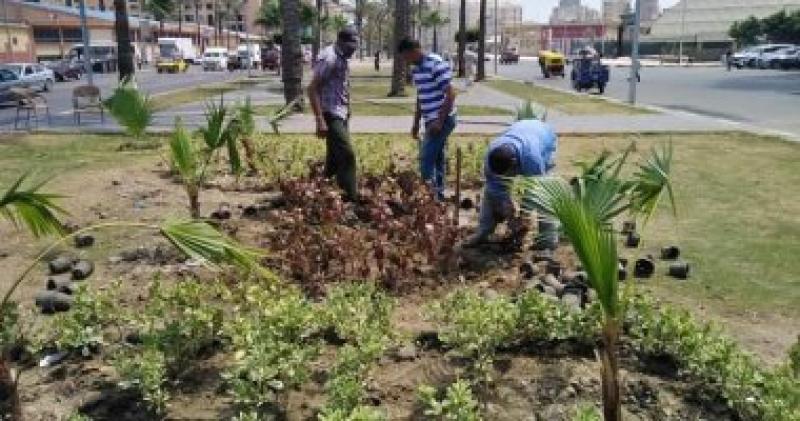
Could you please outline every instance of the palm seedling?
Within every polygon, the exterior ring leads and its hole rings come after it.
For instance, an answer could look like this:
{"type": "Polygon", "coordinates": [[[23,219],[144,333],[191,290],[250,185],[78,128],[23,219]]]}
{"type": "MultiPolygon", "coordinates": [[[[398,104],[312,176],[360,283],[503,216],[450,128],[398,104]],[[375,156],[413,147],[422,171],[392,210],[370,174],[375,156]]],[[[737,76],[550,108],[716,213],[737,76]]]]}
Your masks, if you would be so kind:
{"type": "Polygon", "coordinates": [[[190,214],[192,218],[200,218],[199,194],[200,190],[204,181],[205,171],[207,161],[200,163],[200,158],[197,153],[190,135],[187,131],[181,124],[179,120],[176,119],[175,130],[170,140],[170,154],[171,161],[181,178],[189,200],[189,204],[190,214]]]}
{"type": "Polygon", "coordinates": [[[617,421],[621,419],[620,395],[618,372],[619,362],[617,349],[620,335],[622,310],[618,290],[618,264],[617,243],[611,222],[615,216],[627,211],[649,217],[656,208],[664,191],[668,191],[674,208],[674,203],[669,178],[669,170],[672,154],[668,146],[660,152],[655,151],[644,163],[640,164],[631,179],[625,181],[620,178],[620,169],[634,148],[630,147],[618,160],[609,160],[609,155],[605,154],[593,164],[585,167],[582,175],[569,184],[559,178],[523,178],[515,188],[515,194],[520,201],[523,209],[543,213],[558,220],[564,233],[571,243],[596,293],[604,314],[602,332],[602,384],[604,415],[605,421],[617,421]]]}
{"type": "Polygon", "coordinates": [[[236,117],[229,117],[229,109],[223,105],[221,100],[219,105],[212,101],[206,105],[206,126],[199,129],[201,135],[206,147],[205,154],[209,161],[223,147],[227,148],[230,169],[232,173],[237,174],[241,171],[242,166],[237,144],[242,132],[242,125],[240,120],[236,117]]]}
{"type": "Polygon", "coordinates": [[[141,140],[145,137],[147,128],[152,122],[154,114],[154,109],[153,104],[150,98],[139,90],[131,79],[125,79],[114,91],[112,95],[104,101],[103,105],[120,125],[124,127],[126,132],[137,140],[141,140]]]}
{"type": "Polygon", "coordinates": [[[238,119],[241,125],[241,131],[240,136],[245,155],[245,159],[249,169],[253,174],[257,172],[255,161],[255,149],[253,141],[253,136],[256,130],[255,113],[250,97],[248,96],[243,104],[237,108],[238,119]]]}

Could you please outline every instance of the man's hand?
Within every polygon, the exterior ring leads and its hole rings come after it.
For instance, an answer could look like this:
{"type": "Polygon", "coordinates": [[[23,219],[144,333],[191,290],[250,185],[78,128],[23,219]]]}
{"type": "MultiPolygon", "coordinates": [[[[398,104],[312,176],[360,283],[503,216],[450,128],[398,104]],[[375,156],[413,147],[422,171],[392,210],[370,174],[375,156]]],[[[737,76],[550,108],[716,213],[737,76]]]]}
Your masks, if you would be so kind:
{"type": "Polygon", "coordinates": [[[411,134],[412,138],[416,140],[420,140],[420,136],[419,134],[420,130],[420,126],[418,121],[413,124],[411,131],[411,134]]]}
{"type": "Polygon", "coordinates": [[[435,120],[435,121],[428,125],[427,129],[429,133],[433,135],[437,135],[442,131],[443,127],[443,122],[439,119],[435,120]]]}
{"type": "Polygon", "coordinates": [[[328,128],[326,123],[324,119],[317,119],[316,128],[316,133],[317,137],[323,139],[327,137],[328,132],[328,128]]]}

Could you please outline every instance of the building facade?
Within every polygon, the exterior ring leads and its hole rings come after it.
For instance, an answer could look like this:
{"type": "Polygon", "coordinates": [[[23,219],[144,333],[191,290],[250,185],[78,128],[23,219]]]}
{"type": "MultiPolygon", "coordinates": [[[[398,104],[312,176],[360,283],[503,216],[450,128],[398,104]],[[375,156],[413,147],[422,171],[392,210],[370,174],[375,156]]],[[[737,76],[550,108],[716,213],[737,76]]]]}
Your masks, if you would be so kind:
{"type": "Polygon", "coordinates": [[[620,16],[630,10],[630,4],[628,0],[604,0],[603,2],[602,19],[605,24],[610,25],[619,24],[621,20],[620,16]]]}
{"type": "Polygon", "coordinates": [[[587,6],[581,4],[580,0],[560,0],[559,4],[553,10],[551,14],[550,21],[551,24],[567,23],[577,23],[596,22],[600,20],[600,12],[587,6]]]}
{"type": "Polygon", "coordinates": [[[641,20],[644,22],[653,22],[659,17],[660,13],[660,9],[659,0],[641,0],[640,6],[641,20]]]}
{"type": "Polygon", "coordinates": [[[21,62],[28,62],[35,61],[36,56],[32,30],[29,24],[18,22],[8,22],[4,23],[0,23],[0,40],[3,40],[0,44],[0,62],[4,63],[21,62]]]}

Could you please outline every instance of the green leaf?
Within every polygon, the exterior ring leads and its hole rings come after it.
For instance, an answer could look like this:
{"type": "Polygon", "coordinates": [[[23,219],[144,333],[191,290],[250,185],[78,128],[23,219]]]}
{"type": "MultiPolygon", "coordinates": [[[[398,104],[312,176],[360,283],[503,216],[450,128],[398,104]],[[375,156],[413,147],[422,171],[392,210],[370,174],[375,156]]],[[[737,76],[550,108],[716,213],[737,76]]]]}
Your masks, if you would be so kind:
{"type": "Polygon", "coordinates": [[[254,270],[259,268],[257,260],[264,255],[261,252],[241,246],[221,233],[205,222],[191,221],[167,221],[160,226],[160,231],[171,243],[188,256],[212,268],[218,268],[219,264],[226,263],[235,265],[246,270],[254,270]]]}
{"type": "Polygon", "coordinates": [[[181,123],[180,119],[176,118],[175,129],[170,141],[170,147],[172,162],[186,184],[196,184],[199,176],[198,171],[199,167],[196,153],[194,149],[190,135],[181,123]]]}
{"type": "Polygon", "coordinates": [[[65,231],[63,225],[55,214],[69,214],[55,203],[55,199],[59,199],[64,196],[38,192],[45,182],[43,182],[28,188],[21,187],[28,175],[23,173],[0,198],[0,214],[17,226],[21,223],[27,226],[30,232],[36,237],[51,235],[63,235],[65,231]]]}
{"type": "Polygon", "coordinates": [[[120,125],[123,126],[128,134],[138,139],[143,138],[146,132],[147,127],[152,123],[154,112],[152,102],[148,96],[141,93],[131,78],[125,80],[117,87],[112,95],[102,103],[103,105],[120,125]]]}
{"type": "Polygon", "coordinates": [[[672,144],[670,143],[657,150],[653,150],[651,154],[643,164],[639,164],[638,169],[633,176],[631,192],[631,209],[636,213],[643,215],[645,224],[655,211],[665,191],[667,192],[673,214],[677,214],[673,190],[670,178],[670,173],[673,154],[672,144]]]}

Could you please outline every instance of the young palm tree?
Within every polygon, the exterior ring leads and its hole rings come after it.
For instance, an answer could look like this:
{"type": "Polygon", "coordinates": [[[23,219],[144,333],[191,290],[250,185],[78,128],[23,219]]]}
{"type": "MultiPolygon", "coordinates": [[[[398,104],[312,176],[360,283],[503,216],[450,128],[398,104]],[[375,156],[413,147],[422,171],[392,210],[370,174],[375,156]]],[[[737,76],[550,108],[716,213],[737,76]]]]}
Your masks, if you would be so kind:
{"type": "Polygon", "coordinates": [[[485,68],[485,51],[486,29],[486,9],[487,5],[486,0],[480,0],[479,25],[479,35],[480,33],[478,44],[478,57],[476,77],[476,81],[482,81],[486,79],[485,68]]]}
{"type": "Polygon", "coordinates": [[[427,28],[432,28],[433,32],[433,36],[432,41],[433,43],[432,48],[433,52],[438,53],[438,28],[443,25],[446,25],[450,23],[450,19],[443,16],[438,10],[434,10],[423,16],[422,25],[427,28]]]}
{"type": "Polygon", "coordinates": [[[638,169],[630,181],[620,180],[620,170],[632,150],[631,146],[619,159],[610,161],[606,153],[593,164],[585,167],[582,175],[571,185],[558,178],[528,178],[521,180],[515,191],[524,209],[543,213],[558,220],[587,274],[592,287],[596,292],[604,314],[602,333],[602,389],[605,421],[621,421],[620,392],[618,374],[619,367],[618,348],[622,312],[619,298],[617,244],[612,223],[613,217],[627,211],[648,218],[656,208],[664,192],[668,192],[674,210],[674,203],[669,177],[672,155],[671,148],[666,148],[661,152],[654,152],[638,169]]]}
{"type": "MultiPolygon", "coordinates": [[[[401,40],[409,35],[409,15],[410,11],[409,0],[395,0],[395,12],[394,32],[392,50],[396,47],[401,40]]],[[[407,64],[398,55],[394,55],[391,88],[388,96],[392,97],[405,95],[405,90],[406,79],[405,77],[407,64]]]]}
{"type": "Polygon", "coordinates": [[[300,7],[299,0],[282,0],[280,3],[281,7],[282,25],[283,30],[282,39],[281,60],[285,102],[289,104],[297,98],[302,96],[302,75],[303,71],[302,66],[301,33],[300,7]]]}
{"type": "Polygon", "coordinates": [[[119,80],[129,79],[134,75],[135,69],[133,57],[134,53],[130,38],[130,31],[127,10],[127,1],[123,0],[114,0],[115,18],[115,33],[117,41],[118,66],[119,80]]]}

